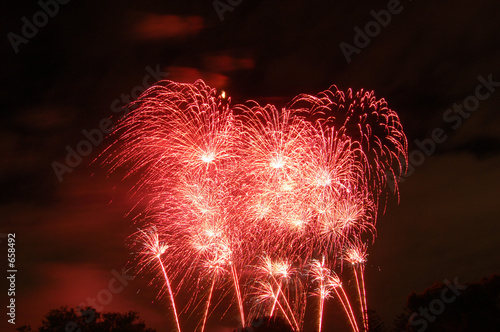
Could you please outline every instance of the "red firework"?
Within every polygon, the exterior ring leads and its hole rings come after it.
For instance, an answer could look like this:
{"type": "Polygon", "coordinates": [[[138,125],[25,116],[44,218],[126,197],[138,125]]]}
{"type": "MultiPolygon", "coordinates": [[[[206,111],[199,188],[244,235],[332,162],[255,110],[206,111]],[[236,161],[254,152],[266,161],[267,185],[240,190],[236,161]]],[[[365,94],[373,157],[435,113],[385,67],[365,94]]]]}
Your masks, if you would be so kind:
{"type": "Polygon", "coordinates": [[[143,195],[146,209],[143,214],[143,230],[137,233],[142,244],[139,266],[155,261],[167,285],[178,331],[182,328],[173,298],[181,292],[190,293],[192,299],[181,313],[204,303],[198,327],[203,331],[210,314],[210,309],[225,299],[224,294],[233,291],[242,325],[260,315],[282,315],[296,331],[302,331],[309,290],[320,298],[318,326],[321,331],[324,302],[335,293],[345,311],[353,330],[367,329],[366,294],[363,280],[366,245],[363,239],[374,238],[378,206],[386,186],[386,174],[401,175],[407,156],[407,141],[396,113],[388,108],[384,100],[377,100],[371,92],[344,93],[333,87],[315,96],[299,95],[286,107],[280,110],[268,105],[263,107],[254,101],[232,107],[230,101],[200,80],[191,85],[164,81],[145,91],[135,103],[135,108],[116,128],[117,141],[106,151],[112,171],[120,167],[128,167],[127,175],[140,174],[140,180],[134,189],[143,195]],[[362,319],[357,320],[339,276],[333,270],[345,260],[353,265],[362,319]],[[168,249],[160,246],[159,238],[168,239],[168,249]],[[214,298],[216,289],[225,290],[217,302],[214,298]]]}

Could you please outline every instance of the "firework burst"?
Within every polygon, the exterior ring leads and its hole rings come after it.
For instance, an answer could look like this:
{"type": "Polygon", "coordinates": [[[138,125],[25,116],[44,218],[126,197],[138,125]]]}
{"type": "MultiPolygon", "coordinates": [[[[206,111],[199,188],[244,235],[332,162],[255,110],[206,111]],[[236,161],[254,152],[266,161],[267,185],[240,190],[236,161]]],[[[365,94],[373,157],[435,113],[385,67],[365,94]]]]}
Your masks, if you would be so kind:
{"type": "Polygon", "coordinates": [[[136,241],[142,243],[139,267],[155,265],[166,285],[179,332],[181,327],[180,313],[200,307],[198,330],[204,331],[212,309],[233,295],[227,306],[235,304],[243,327],[258,316],[283,317],[295,331],[302,331],[309,293],[319,298],[317,327],[322,331],[324,302],[333,296],[339,300],[354,331],[361,330],[341,281],[345,274],[335,274],[334,269],[346,262],[351,264],[355,277],[363,330],[368,329],[364,266],[366,257],[366,240],[375,238],[375,226],[380,202],[385,200],[386,174],[401,175],[407,155],[407,141],[396,113],[388,108],[384,100],[377,100],[372,92],[342,92],[334,86],[318,95],[299,95],[280,111],[272,105],[262,106],[253,101],[231,107],[231,101],[201,81],[190,84],[163,81],[145,91],[134,103],[135,109],[117,125],[116,140],[105,152],[112,171],[126,167],[126,176],[139,175],[134,191],[140,195],[146,207],[141,213],[143,227],[154,231],[138,231],[136,241]],[[183,310],[177,311],[174,297],[186,292],[191,300],[183,310]],[[216,289],[225,290],[218,301],[214,298],[216,289]]]}

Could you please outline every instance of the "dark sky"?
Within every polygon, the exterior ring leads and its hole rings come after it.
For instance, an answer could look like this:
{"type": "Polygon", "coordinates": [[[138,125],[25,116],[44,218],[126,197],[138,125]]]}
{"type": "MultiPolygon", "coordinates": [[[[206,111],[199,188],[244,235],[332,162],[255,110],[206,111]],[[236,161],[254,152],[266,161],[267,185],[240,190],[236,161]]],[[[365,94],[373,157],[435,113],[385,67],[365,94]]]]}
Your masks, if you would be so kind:
{"type": "MultiPolygon", "coordinates": [[[[82,131],[98,128],[102,119],[116,119],[115,106],[123,106],[122,94],[133,95],[165,73],[167,79],[191,83],[200,77],[216,89],[225,89],[235,104],[250,99],[283,105],[299,92],[315,94],[335,83],[342,91],[351,88],[373,90],[398,112],[409,140],[411,172],[400,185],[400,204],[392,197],[385,214],[378,219],[376,243],[370,247],[366,271],[368,303],[388,324],[402,310],[410,291],[421,292],[435,282],[455,279],[473,283],[483,277],[499,272],[500,196],[500,83],[477,89],[485,96],[475,100],[476,90],[482,79],[500,82],[499,4],[494,1],[439,1],[423,0],[389,1],[242,1],[220,19],[212,1],[72,1],[60,5],[45,22],[40,3],[2,2],[2,72],[0,139],[1,220],[0,235],[15,231],[18,269],[16,285],[17,324],[38,325],[45,312],[62,305],[77,306],[108,287],[114,271],[121,271],[131,257],[125,238],[136,229],[129,214],[133,202],[128,191],[131,184],[121,180],[121,173],[107,177],[106,170],[93,161],[108,143],[103,142],[59,181],[51,165],[56,161],[64,164],[68,146],[74,149],[85,137],[82,131]],[[374,18],[371,12],[389,8],[396,8],[389,21],[347,60],[340,46],[342,42],[355,46],[356,27],[362,30],[374,18]],[[428,142],[439,127],[448,138],[425,157],[415,140],[428,142]],[[22,27],[35,19],[40,24],[36,32],[22,27]],[[476,111],[447,111],[466,103],[476,111]]],[[[146,277],[133,280],[104,307],[105,311],[138,310],[150,326],[161,332],[172,330],[166,301],[154,299],[158,290],[146,277]]],[[[235,326],[236,308],[223,319],[222,326],[235,326]]],[[[0,324],[2,331],[11,329],[4,312],[0,324]]],[[[7,257],[6,238],[1,237],[0,250],[7,257]]],[[[209,322],[213,331],[221,330],[215,317],[209,322]]],[[[9,299],[2,289],[0,300],[4,309],[9,299]]]]}

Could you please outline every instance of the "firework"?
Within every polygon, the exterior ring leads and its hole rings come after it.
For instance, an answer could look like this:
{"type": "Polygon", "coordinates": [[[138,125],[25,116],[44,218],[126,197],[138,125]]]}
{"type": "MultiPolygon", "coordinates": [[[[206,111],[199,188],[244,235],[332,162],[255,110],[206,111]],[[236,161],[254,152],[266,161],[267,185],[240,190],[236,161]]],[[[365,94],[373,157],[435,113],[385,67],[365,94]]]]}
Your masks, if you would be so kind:
{"type": "Polygon", "coordinates": [[[363,325],[366,331],[368,328],[368,316],[366,298],[366,293],[364,279],[364,265],[366,261],[366,244],[357,241],[354,243],[350,244],[346,251],[344,259],[352,266],[354,272],[360,305],[360,310],[362,314],[363,325]]]}
{"type": "Polygon", "coordinates": [[[139,267],[155,261],[165,282],[179,331],[180,325],[174,297],[180,293],[189,294],[190,301],[180,313],[202,308],[198,325],[203,332],[212,309],[231,298],[226,307],[236,304],[242,326],[259,316],[282,316],[295,331],[302,331],[308,296],[311,292],[319,298],[318,327],[321,332],[325,300],[333,296],[339,300],[354,331],[360,330],[348,296],[341,285],[344,274],[337,275],[333,270],[344,262],[351,263],[355,276],[363,330],[368,329],[364,266],[366,258],[366,241],[375,237],[375,226],[380,202],[385,200],[386,174],[397,175],[403,173],[407,152],[407,141],[396,113],[389,109],[384,100],[377,100],[372,92],[341,92],[335,86],[315,96],[299,95],[286,107],[280,110],[271,105],[262,106],[253,101],[231,107],[230,99],[200,81],[190,84],[163,81],[148,89],[134,103],[135,109],[117,125],[116,140],[105,152],[112,171],[122,167],[127,169],[126,175],[139,177],[133,192],[140,194],[145,206],[140,221],[144,228],[154,227],[153,235],[145,231],[139,232],[137,241],[142,243],[139,267]],[[169,239],[165,248],[159,238],[169,239]],[[222,295],[216,295],[215,289],[223,290],[222,295]]]}
{"type": "Polygon", "coordinates": [[[169,278],[165,269],[164,264],[162,260],[162,255],[170,248],[164,243],[160,242],[159,235],[156,229],[154,227],[148,231],[140,230],[139,233],[140,240],[143,245],[142,253],[144,254],[143,263],[146,265],[153,262],[157,262],[161,269],[169,295],[171,302],[172,308],[178,331],[181,332],[179,320],[176,307],[173,293],[169,278]]]}

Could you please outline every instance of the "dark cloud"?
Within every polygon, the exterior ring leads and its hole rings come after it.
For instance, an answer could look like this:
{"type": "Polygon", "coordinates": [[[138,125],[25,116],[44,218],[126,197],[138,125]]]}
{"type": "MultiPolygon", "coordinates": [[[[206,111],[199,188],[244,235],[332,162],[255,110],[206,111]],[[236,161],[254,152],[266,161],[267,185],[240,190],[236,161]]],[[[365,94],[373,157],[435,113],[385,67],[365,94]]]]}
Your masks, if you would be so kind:
{"type": "Polygon", "coordinates": [[[186,16],[186,17],[174,15],[145,14],[138,22],[131,33],[136,35],[137,39],[158,39],[179,38],[183,38],[190,35],[199,33],[203,27],[203,18],[199,16],[186,16]]]}

